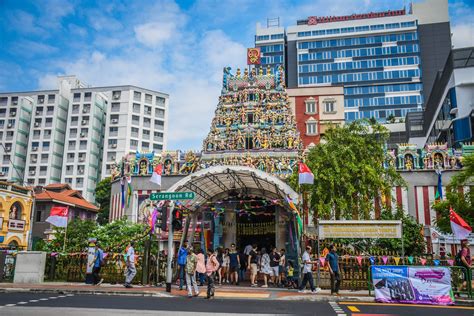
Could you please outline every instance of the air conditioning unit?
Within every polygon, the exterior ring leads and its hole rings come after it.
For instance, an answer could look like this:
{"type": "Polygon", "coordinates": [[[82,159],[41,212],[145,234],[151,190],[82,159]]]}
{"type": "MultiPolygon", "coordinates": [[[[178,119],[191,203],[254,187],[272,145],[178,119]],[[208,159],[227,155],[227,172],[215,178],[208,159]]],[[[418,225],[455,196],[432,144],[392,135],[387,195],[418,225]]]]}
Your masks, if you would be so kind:
{"type": "Polygon", "coordinates": [[[14,101],[12,101],[12,105],[18,105],[18,101],[16,100],[14,101]]]}
{"type": "Polygon", "coordinates": [[[30,171],[29,174],[31,175],[35,175],[35,171],[30,171]]]}
{"type": "Polygon", "coordinates": [[[11,150],[11,147],[5,147],[5,151],[8,152],[12,151],[11,150]]]}
{"type": "Polygon", "coordinates": [[[84,162],[85,160],[86,159],[82,157],[80,158],[79,159],[80,162],[84,162]]]}
{"type": "Polygon", "coordinates": [[[84,169],[79,169],[78,172],[80,174],[84,174],[84,169]]]}
{"type": "Polygon", "coordinates": [[[4,172],[0,172],[0,176],[5,176],[5,173],[4,172]]]}
{"type": "Polygon", "coordinates": [[[35,163],[37,162],[37,158],[32,158],[32,162],[35,163]]]}
{"type": "Polygon", "coordinates": [[[34,125],[35,127],[39,127],[40,125],[40,123],[39,122],[35,122],[34,125]]]}
{"type": "Polygon", "coordinates": [[[12,128],[13,126],[11,123],[7,125],[8,128],[12,128]]]}
{"type": "Polygon", "coordinates": [[[114,94],[113,95],[113,99],[115,100],[120,99],[120,94],[116,93],[114,94]]]}
{"type": "Polygon", "coordinates": [[[113,148],[117,148],[117,144],[112,144],[111,147],[113,148]]]}
{"type": "Polygon", "coordinates": [[[37,151],[38,149],[38,147],[33,147],[32,149],[33,151],[37,151]]]}
{"type": "Polygon", "coordinates": [[[16,112],[11,112],[11,116],[16,116],[16,112]]]}
{"type": "Polygon", "coordinates": [[[82,137],[85,137],[87,135],[84,133],[80,133],[81,138],[82,137]]]}
{"type": "Polygon", "coordinates": [[[88,108],[84,108],[83,111],[83,113],[88,113],[89,111],[89,109],[88,108]]]}
{"type": "Polygon", "coordinates": [[[40,111],[36,111],[36,115],[40,115],[40,111]]]}
{"type": "Polygon", "coordinates": [[[82,122],[82,125],[86,125],[87,123],[87,121],[86,120],[82,120],[81,124],[82,122]]]}
{"type": "Polygon", "coordinates": [[[112,119],[111,122],[114,123],[118,123],[118,119],[112,119]]]}
{"type": "Polygon", "coordinates": [[[111,156],[110,160],[113,161],[115,161],[116,157],[115,156],[111,156]]]}

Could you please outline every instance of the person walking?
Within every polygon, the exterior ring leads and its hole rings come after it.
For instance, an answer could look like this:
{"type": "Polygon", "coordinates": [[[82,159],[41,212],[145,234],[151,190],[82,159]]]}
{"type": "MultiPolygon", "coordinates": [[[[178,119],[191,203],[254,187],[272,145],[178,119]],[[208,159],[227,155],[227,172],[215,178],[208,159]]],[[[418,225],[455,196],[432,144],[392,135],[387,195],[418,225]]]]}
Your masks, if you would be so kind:
{"type": "Polygon", "coordinates": [[[218,246],[216,254],[216,258],[219,264],[218,271],[217,269],[217,274],[218,284],[221,285],[222,283],[222,278],[223,262],[224,252],[222,248],[218,246]]]}
{"type": "Polygon", "coordinates": [[[194,288],[194,296],[198,296],[199,294],[199,288],[198,288],[196,280],[197,258],[196,254],[194,252],[192,247],[189,247],[187,252],[188,254],[186,260],[186,265],[185,269],[186,275],[186,282],[188,293],[188,297],[191,298],[193,297],[193,286],[194,288]]]}
{"type": "Polygon", "coordinates": [[[307,283],[309,283],[311,291],[314,294],[318,292],[314,286],[312,271],[312,266],[315,262],[311,261],[311,256],[310,258],[311,250],[312,250],[311,246],[306,246],[305,252],[304,252],[302,256],[303,270],[303,278],[299,288],[299,293],[303,293],[307,292],[305,290],[307,283]]]}
{"type": "Polygon", "coordinates": [[[329,268],[330,275],[331,279],[331,295],[338,295],[341,280],[340,275],[340,271],[338,261],[339,256],[337,254],[335,245],[331,244],[329,248],[329,252],[326,257],[326,261],[329,268]]]}
{"type": "Polygon", "coordinates": [[[270,279],[271,277],[271,282],[276,286],[278,285],[279,273],[279,268],[281,256],[278,252],[276,247],[273,247],[272,251],[269,256],[270,258],[270,264],[271,272],[270,279]]]}
{"type": "Polygon", "coordinates": [[[257,246],[258,245],[254,244],[252,249],[249,253],[248,258],[248,265],[250,268],[250,280],[252,288],[257,286],[257,282],[256,278],[258,270],[257,246]]]}
{"type": "Polygon", "coordinates": [[[96,243],[95,248],[95,253],[93,271],[92,269],[93,283],[94,285],[98,285],[102,284],[103,280],[100,276],[100,271],[104,261],[103,254],[103,250],[100,248],[99,243],[96,243]]]}
{"type": "Polygon", "coordinates": [[[216,255],[212,249],[208,249],[207,256],[208,254],[208,260],[206,265],[207,285],[207,294],[206,298],[209,299],[213,297],[214,297],[214,293],[215,289],[214,282],[216,271],[219,269],[220,265],[216,257],[216,255]]]}
{"type": "Polygon", "coordinates": [[[131,241],[129,244],[126,255],[126,265],[125,282],[124,286],[127,288],[132,288],[131,282],[136,274],[135,261],[135,252],[134,248],[135,242],[131,241]]]}
{"type": "Polygon", "coordinates": [[[269,255],[266,250],[266,248],[262,248],[261,253],[261,264],[260,262],[261,267],[261,271],[263,275],[264,283],[265,284],[260,287],[264,288],[268,288],[268,281],[267,283],[268,278],[272,276],[272,269],[270,265],[271,264],[271,260],[269,255]]]}
{"type": "Polygon", "coordinates": [[[229,274],[230,261],[229,254],[230,251],[229,248],[225,248],[222,259],[222,269],[221,273],[223,278],[223,283],[230,283],[229,274]]]}
{"type": "Polygon", "coordinates": [[[229,265],[230,283],[234,283],[235,285],[239,285],[239,279],[238,272],[240,264],[240,261],[239,254],[236,249],[236,247],[234,243],[232,243],[230,249],[228,256],[229,258],[229,265]]]}
{"type": "Polygon", "coordinates": [[[471,273],[472,265],[472,259],[469,246],[469,243],[467,239],[465,239],[461,241],[461,247],[462,247],[457,256],[460,258],[456,260],[458,265],[465,268],[466,269],[466,273],[464,273],[464,277],[463,288],[467,290],[468,289],[467,285],[468,283],[466,282],[471,282],[472,278],[472,271],[471,273]]]}
{"type": "Polygon", "coordinates": [[[248,259],[246,254],[242,251],[239,254],[239,260],[240,266],[238,272],[239,272],[238,281],[241,282],[245,280],[245,274],[247,270],[247,265],[248,259]]]}
{"type": "Polygon", "coordinates": [[[179,290],[183,290],[183,286],[185,281],[185,270],[187,255],[187,243],[188,242],[184,241],[181,248],[179,249],[178,254],[177,262],[179,267],[179,281],[180,279],[179,286],[179,290]]]}
{"type": "Polygon", "coordinates": [[[205,261],[205,257],[202,250],[201,249],[198,251],[197,258],[197,263],[196,270],[198,274],[197,280],[198,279],[199,281],[199,285],[202,286],[204,285],[206,272],[205,261]]]}

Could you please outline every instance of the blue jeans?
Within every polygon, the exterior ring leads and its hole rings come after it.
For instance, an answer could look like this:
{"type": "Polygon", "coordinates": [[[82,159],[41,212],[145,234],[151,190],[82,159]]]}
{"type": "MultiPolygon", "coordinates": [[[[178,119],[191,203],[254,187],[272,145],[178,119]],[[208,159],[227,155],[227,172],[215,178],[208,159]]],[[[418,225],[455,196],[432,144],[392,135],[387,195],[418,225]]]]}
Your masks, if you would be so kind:
{"type": "Polygon", "coordinates": [[[180,290],[182,289],[185,282],[185,265],[181,265],[180,263],[179,267],[179,271],[180,287],[179,285],[180,290]]]}
{"type": "Polygon", "coordinates": [[[239,281],[240,283],[240,281],[244,281],[245,277],[246,268],[245,270],[245,268],[243,269],[239,269],[238,273],[239,281]]]}
{"type": "Polygon", "coordinates": [[[198,273],[199,280],[200,284],[205,284],[206,280],[206,274],[204,273],[198,273]]]}

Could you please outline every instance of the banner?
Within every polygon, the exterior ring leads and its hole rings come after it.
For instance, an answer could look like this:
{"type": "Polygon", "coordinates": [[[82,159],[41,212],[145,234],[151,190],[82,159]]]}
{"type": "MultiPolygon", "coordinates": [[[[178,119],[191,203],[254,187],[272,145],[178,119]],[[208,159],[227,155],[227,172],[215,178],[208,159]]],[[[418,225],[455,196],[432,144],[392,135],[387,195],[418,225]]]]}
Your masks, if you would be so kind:
{"type": "Polygon", "coordinates": [[[430,304],[435,305],[450,305],[455,303],[450,295],[451,291],[451,275],[448,267],[422,267],[400,266],[371,266],[372,281],[375,291],[375,298],[377,302],[396,303],[430,304]]]}
{"type": "Polygon", "coordinates": [[[397,220],[369,220],[365,221],[349,220],[320,220],[318,223],[318,233],[320,239],[331,238],[401,238],[402,232],[401,221],[397,220]]]}

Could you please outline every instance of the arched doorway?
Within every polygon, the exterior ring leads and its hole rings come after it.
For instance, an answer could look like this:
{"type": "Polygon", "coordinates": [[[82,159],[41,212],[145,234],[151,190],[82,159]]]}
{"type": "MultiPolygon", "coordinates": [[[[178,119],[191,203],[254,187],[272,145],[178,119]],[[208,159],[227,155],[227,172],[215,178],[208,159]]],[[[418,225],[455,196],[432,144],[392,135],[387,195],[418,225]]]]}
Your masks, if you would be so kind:
{"type": "Polygon", "coordinates": [[[218,246],[229,247],[231,243],[236,243],[241,250],[248,244],[255,243],[263,247],[275,246],[279,248],[288,248],[289,242],[289,235],[296,233],[291,231],[291,217],[288,211],[287,197],[296,202],[298,198],[298,194],[284,182],[277,177],[254,168],[241,166],[214,166],[194,173],[180,180],[167,191],[172,192],[182,192],[191,191],[196,194],[195,198],[187,204],[187,208],[199,214],[205,246],[218,247],[218,246]]]}

